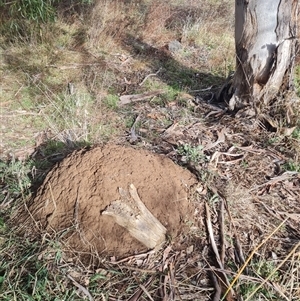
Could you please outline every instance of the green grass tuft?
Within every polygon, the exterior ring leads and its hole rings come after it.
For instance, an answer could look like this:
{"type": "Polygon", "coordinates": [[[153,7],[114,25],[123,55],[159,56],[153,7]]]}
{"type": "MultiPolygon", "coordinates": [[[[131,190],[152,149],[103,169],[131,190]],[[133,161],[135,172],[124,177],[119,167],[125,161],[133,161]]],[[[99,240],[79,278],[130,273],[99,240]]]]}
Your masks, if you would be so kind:
{"type": "Polygon", "coordinates": [[[119,100],[119,97],[117,95],[113,94],[110,94],[106,96],[103,101],[105,105],[109,108],[114,110],[117,109],[119,100]]]}
{"type": "Polygon", "coordinates": [[[203,162],[207,159],[206,158],[203,152],[203,146],[199,145],[200,146],[192,146],[188,144],[184,144],[180,146],[179,145],[178,151],[177,149],[178,154],[184,157],[185,161],[197,164],[198,163],[203,162]]]}
{"type": "Polygon", "coordinates": [[[4,201],[7,195],[11,197],[16,198],[22,194],[27,192],[31,185],[31,180],[30,175],[32,167],[32,160],[25,163],[14,159],[7,163],[0,161],[0,187],[2,188],[2,192],[0,195],[0,205],[4,201]]]}

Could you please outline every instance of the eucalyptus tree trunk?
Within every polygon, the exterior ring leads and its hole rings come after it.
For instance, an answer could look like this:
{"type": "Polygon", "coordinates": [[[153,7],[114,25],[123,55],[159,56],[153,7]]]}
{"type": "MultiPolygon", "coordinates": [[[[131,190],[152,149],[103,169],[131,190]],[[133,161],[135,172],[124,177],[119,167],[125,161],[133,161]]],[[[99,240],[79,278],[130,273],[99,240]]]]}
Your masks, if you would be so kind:
{"type": "Polygon", "coordinates": [[[235,0],[235,32],[236,54],[236,71],[233,80],[233,95],[230,100],[229,105],[231,110],[238,109],[245,106],[252,105],[256,112],[263,107],[272,103],[280,93],[292,88],[292,78],[296,44],[296,21],[298,5],[298,0],[235,0]]]}

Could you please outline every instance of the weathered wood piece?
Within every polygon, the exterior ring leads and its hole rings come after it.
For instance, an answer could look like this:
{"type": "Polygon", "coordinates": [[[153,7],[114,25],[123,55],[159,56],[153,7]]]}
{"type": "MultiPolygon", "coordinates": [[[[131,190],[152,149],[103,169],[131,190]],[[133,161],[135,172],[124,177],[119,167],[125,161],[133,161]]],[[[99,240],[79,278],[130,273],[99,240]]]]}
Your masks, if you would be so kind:
{"type": "Polygon", "coordinates": [[[136,102],[149,99],[150,98],[161,94],[165,91],[161,90],[155,90],[157,91],[148,92],[140,94],[124,95],[120,96],[118,105],[121,106],[135,102],[136,102]]]}
{"type": "Polygon", "coordinates": [[[129,187],[129,195],[126,191],[119,187],[119,192],[121,196],[120,200],[113,201],[110,205],[106,207],[102,214],[111,216],[115,219],[116,223],[123,227],[127,229],[132,236],[138,240],[148,248],[151,249],[158,248],[165,240],[166,229],[152,214],[147,208],[141,200],[134,185],[132,183],[129,187]]]}

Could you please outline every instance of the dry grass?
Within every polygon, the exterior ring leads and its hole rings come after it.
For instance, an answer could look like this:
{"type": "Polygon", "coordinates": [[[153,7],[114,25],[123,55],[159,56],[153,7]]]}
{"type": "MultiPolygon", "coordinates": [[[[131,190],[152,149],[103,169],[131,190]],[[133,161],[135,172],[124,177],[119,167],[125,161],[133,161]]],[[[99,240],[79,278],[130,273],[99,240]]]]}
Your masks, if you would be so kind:
{"type": "MultiPolygon", "coordinates": [[[[13,43],[8,43],[9,36],[2,36],[2,43],[5,47],[1,48],[2,59],[1,63],[2,77],[1,104],[4,116],[10,115],[9,119],[5,117],[8,131],[4,130],[4,135],[8,135],[9,128],[13,127],[24,137],[23,141],[33,141],[40,132],[48,128],[52,129],[55,136],[59,135],[58,131],[70,130],[53,124],[51,120],[57,116],[50,113],[53,107],[52,98],[67,99],[68,86],[69,82],[75,87],[77,97],[90,99],[96,108],[94,112],[87,110],[90,126],[85,138],[89,137],[89,142],[100,142],[119,132],[116,127],[122,130],[123,126],[114,122],[109,125],[105,116],[116,113],[107,111],[105,100],[108,95],[143,92],[149,89],[163,88],[170,97],[180,92],[179,88],[189,90],[207,86],[209,82],[220,83],[222,76],[227,76],[233,65],[233,56],[228,57],[230,40],[233,43],[232,24],[230,26],[226,14],[232,12],[233,6],[206,1],[200,5],[193,0],[186,3],[175,1],[167,4],[160,1],[139,1],[128,3],[121,1],[102,1],[96,1],[92,11],[74,12],[72,7],[70,16],[64,11],[55,24],[41,25],[38,32],[30,31],[27,36],[15,37],[13,43]],[[184,49],[173,55],[165,51],[165,46],[174,39],[181,40],[184,49]],[[148,75],[162,69],[155,81],[149,81],[142,87],[138,86],[148,75]],[[229,25],[226,39],[217,36],[218,28],[229,25]],[[193,77],[200,69],[203,75],[198,78],[193,77]],[[18,118],[20,109],[26,118],[18,118]],[[31,125],[27,129],[23,127],[24,122],[31,125]],[[213,74],[207,78],[205,72],[213,74]],[[215,15],[206,12],[216,11],[215,15]],[[45,91],[52,96],[45,95],[45,91]],[[174,91],[170,94],[170,89],[174,91]]],[[[24,145],[11,136],[3,136],[1,146],[5,154],[12,153],[14,148],[21,152],[24,145]]],[[[28,149],[34,147],[33,142],[28,149]]],[[[234,48],[231,43],[231,53],[234,48]]]]}

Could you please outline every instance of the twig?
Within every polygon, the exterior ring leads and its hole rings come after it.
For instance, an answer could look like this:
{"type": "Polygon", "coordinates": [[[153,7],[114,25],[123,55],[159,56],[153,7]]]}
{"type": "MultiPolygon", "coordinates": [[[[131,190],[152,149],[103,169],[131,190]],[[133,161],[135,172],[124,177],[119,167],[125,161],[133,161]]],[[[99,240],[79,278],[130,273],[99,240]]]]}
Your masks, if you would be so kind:
{"type": "Polygon", "coordinates": [[[189,91],[190,93],[195,92],[203,92],[211,90],[213,87],[214,86],[210,86],[210,87],[204,89],[192,90],[189,91]]]}
{"type": "Polygon", "coordinates": [[[143,294],[143,290],[141,288],[137,290],[127,301],[136,301],[140,300],[141,295],[143,294]]]}
{"type": "Polygon", "coordinates": [[[25,85],[22,84],[21,86],[14,95],[14,97],[16,97],[23,87],[25,85]]]}
{"type": "Polygon", "coordinates": [[[139,85],[140,86],[142,86],[147,79],[152,76],[157,76],[159,72],[160,72],[162,68],[158,68],[160,69],[155,73],[152,73],[146,76],[143,80],[139,85]]]}
{"type": "Polygon", "coordinates": [[[164,276],[163,291],[164,291],[163,300],[163,301],[167,301],[169,300],[169,296],[167,292],[167,285],[169,278],[169,272],[168,274],[164,276]]]}
{"type": "Polygon", "coordinates": [[[120,106],[144,100],[151,98],[160,94],[164,93],[164,91],[162,90],[156,90],[158,91],[154,91],[140,94],[127,95],[123,95],[119,97],[120,100],[118,105],[120,106]]]}
{"type": "Polygon", "coordinates": [[[175,292],[176,285],[175,284],[175,275],[174,270],[175,272],[175,267],[173,263],[174,259],[174,256],[173,259],[170,263],[169,267],[170,283],[170,292],[171,300],[175,300],[176,293],[175,292]]]}
{"type": "Polygon", "coordinates": [[[11,117],[13,118],[20,115],[23,116],[29,115],[30,116],[39,116],[40,114],[41,113],[28,112],[24,110],[20,111],[22,110],[18,110],[14,111],[10,114],[1,114],[2,117],[11,117]]]}
{"type": "Polygon", "coordinates": [[[110,263],[115,265],[115,264],[117,265],[124,262],[129,261],[129,260],[147,256],[155,253],[155,250],[149,250],[151,251],[141,253],[139,254],[134,255],[121,259],[118,261],[111,261],[110,263]]]}
{"type": "MultiPolygon", "coordinates": [[[[240,264],[244,264],[245,260],[243,252],[243,250],[239,241],[239,237],[237,233],[235,225],[232,218],[231,213],[229,209],[227,201],[225,200],[226,203],[225,204],[226,210],[229,217],[229,220],[232,226],[233,226],[234,240],[234,245],[238,259],[240,264]]],[[[248,271],[246,267],[245,270],[246,274],[248,274],[248,271]]]]}
{"type": "MultiPolygon", "coordinates": [[[[238,236],[235,230],[235,227],[234,229],[234,245],[236,252],[236,254],[238,258],[240,264],[244,264],[245,262],[245,260],[242,248],[240,244],[238,236]]],[[[246,266],[245,270],[246,274],[248,274],[248,270],[246,266]]]]}
{"type": "Polygon", "coordinates": [[[268,181],[251,189],[250,191],[252,191],[267,185],[273,185],[281,181],[283,181],[291,178],[300,174],[299,172],[293,171],[287,171],[282,174],[282,175],[271,178],[272,179],[268,181]]]}
{"type": "Polygon", "coordinates": [[[152,298],[147,290],[147,289],[153,281],[154,279],[152,276],[147,282],[145,285],[139,284],[140,287],[148,297],[151,301],[153,301],[153,298],[152,298]]]}
{"type": "MultiPolygon", "coordinates": [[[[129,301],[136,301],[140,300],[141,295],[142,297],[143,292],[147,295],[150,300],[153,301],[153,299],[149,293],[147,289],[151,283],[152,283],[154,279],[153,276],[147,281],[147,283],[143,285],[141,284],[139,284],[139,288],[140,287],[128,300],[129,301]]],[[[138,281],[135,276],[136,281],[138,282],[138,281]]]]}
{"type": "MultiPolygon", "coordinates": [[[[210,264],[204,257],[204,260],[208,266],[210,268],[204,269],[208,271],[208,273],[214,273],[212,274],[216,277],[213,279],[211,279],[215,287],[215,290],[217,290],[221,289],[221,293],[222,291],[222,285],[221,287],[220,282],[224,287],[226,284],[223,280],[219,275],[222,275],[224,273],[228,273],[228,271],[220,268],[216,268],[210,265],[210,264]],[[214,283],[215,279],[218,282],[214,283]]],[[[218,301],[221,299],[219,297],[218,301]]]]}
{"type": "Polygon", "coordinates": [[[14,202],[14,198],[12,198],[9,200],[8,200],[10,196],[10,194],[8,191],[4,199],[0,205],[0,210],[2,210],[6,207],[10,205],[12,202],[13,200],[14,202]]]}
{"type": "Polygon", "coordinates": [[[46,67],[53,68],[62,69],[60,70],[70,69],[74,69],[83,67],[88,66],[98,66],[98,65],[102,66],[104,64],[98,63],[89,63],[83,64],[73,63],[75,64],[71,64],[66,66],[67,65],[62,66],[52,65],[46,65],[46,67]]]}
{"type": "Polygon", "coordinates": [[[148,274],[156,274],[157,272],[157,270],[145,269],[138,268],[129,266],[121,265],[123,266],[119,265],[118,264],[118,268],[121,269],[125,269],[138,272],[148,274]]]}
{"type": "Polygon", "coordinates": [[[90,301],[94,301],[93,297],[92,296],[87,289],[77,282],[73,277],[68,274],[66,276],[73,282],[75,286],[79,288],[89,299],[90,301]]]}
{"type": "MultiPolygon", "coordinates": [[[[234,271],[224,269],[224,270],[210,266],[207,268],[203,269],[208,272],[212,272],[210,271],[217,272],[222,272],[228,274],[230,277],[236,274],[235,273],[234,271]]],[[[254,277],[246,275],[240,275],[240,278],[244,280],[251,281],[257,283],[261,283],[261,278],[254,277]]]]}
{"type": "Polygon", "coordinates": [[[282,216],[278,216],[276,213],[276,211],[267,206],[264,202],[259,200],[259,198],[257,198],[254,194],[254,199],[261,205],[265,208],[266,211],[275,218],[282,221],[284,218],[282,216]]]}
{"type": "Polygon", "coordinates": [[[222,197],[221,200],[220,205],[219,218],[220,242],[221,247],[220,258],[222,264],[224,267],[225,253],[225,247],[224,230],[224,201],[222,197]]]}

